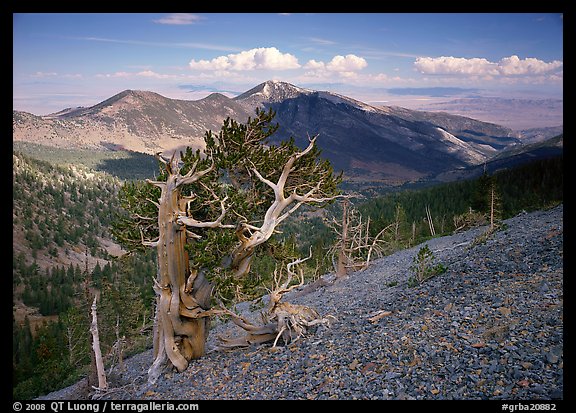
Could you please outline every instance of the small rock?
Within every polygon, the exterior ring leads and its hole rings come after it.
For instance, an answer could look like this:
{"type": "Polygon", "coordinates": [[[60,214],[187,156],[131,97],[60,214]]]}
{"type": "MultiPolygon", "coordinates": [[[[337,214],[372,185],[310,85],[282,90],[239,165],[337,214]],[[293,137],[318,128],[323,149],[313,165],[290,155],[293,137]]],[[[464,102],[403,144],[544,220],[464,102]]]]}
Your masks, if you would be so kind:
{"type": "Polygon", "coordinates": [[[502,306],[497,309],[502,315],[507,316],[511,315],[512,310],[508,307],[502,306]]]}
{"type": "Polygon", "coordinates": [[[519,364],[523,367],[523,368],[527,370],[531,368],[533,365],[532,363],[528,362],[523,362],[519,364]]]}
{"type": "Polygon", "coordinates": [[[349,368],[352,370],[356,370],[357,366],[358,368],[359,362],[357,359],[355,359],[349,364],[349,368]]]}
{"type": "Polygon", "coordinates": [[[546,360],[548,363],[555,364],[559,361],[559,356],[554,353],[551,351],[547,353],[546,354],[546,360]]]}
{"type": "Polygon", "coordinates": [[[524,379],[517,382],[517,384],[518,386],[523,387],[528,387],[530,385],[530,381],[526,379],[524,379]]]}

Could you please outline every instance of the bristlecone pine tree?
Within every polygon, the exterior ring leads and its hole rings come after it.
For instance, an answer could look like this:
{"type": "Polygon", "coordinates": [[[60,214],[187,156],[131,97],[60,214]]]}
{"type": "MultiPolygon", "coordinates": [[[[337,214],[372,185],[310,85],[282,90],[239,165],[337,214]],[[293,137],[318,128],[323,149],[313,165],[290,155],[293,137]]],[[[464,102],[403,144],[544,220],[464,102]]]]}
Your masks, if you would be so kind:
{"type": "MultiPolygon", "coordinates": [[[[120,193],[121,204],[128,214],[116,222],[113,232],[118,240],[131,250],[152,247],[157,248],[158,272],[153,284],[157,297],[154,333],[154,361],[149,370],[149,381],[154,382],[169,362],[180,372],[186,369],[190,360],[201,357],[207,340],[209,317],[223,314],[230,315],[235,322],[248,331],[248,337],[238,345],[253,343],[251,337],[258,337],[257,342],[295,339],[286,330],[303,332],[309,326],[325,321],[314,310],[306,307],[291,307],[289,317],[284,314],[286,306],[274,305],[269,307],[268,320],[276,320],[275,327],[247,325],[235,314],[221,305],[213,307],[214,296],[226,298],[219,288],[234,282],[239,289],[242,280],[248,276],[256,248],[269,240],[279,225],[304,204],[321,207],[340,196],[338,187],[342,175],[335,175],[329,162],[321,160],[315,137],[310,139],[306,149],[300,150],[291,139],[278,145],[270,145],[267,140],[279,127],[272,123],[274,112],[257,111],[255,117],[242,124],[226,118],[218,135],[208,131],[205,136],[205,150],[193,152],[190,148],[168,160],[157,155],[161,174],[153,181],[125,183],[120,193]]],[[[288,280],[273,291],[276,302],[289,290],[294,273],[289,266],[288,280]]]]}

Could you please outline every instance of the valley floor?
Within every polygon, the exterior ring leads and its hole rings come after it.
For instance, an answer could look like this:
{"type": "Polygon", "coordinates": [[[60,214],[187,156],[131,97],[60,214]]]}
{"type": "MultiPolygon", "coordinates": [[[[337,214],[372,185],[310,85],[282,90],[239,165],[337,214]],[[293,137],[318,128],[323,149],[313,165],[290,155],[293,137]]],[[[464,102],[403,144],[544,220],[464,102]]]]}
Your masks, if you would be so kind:
{"type": "MultiPolygon", "coordinates": [[[[412,262],[422,245],[402,251],[373,262],[367,270],[353,273],[329,286],[286,300],[315,307],[322,316],[330,314],[338,319],[329,326],[319,326],[315,332],[287,347],[260,346],[230,351],[211,351],[202,359],[193,361],[184,373],[167,372],[152,387],[146,383],[146,371],[152,360],[151,350],[126,360],[126,370],[110,378],[117,388],[102,397],[108,399],[458,399],[546,400],[563,398],[563,205],[548,210],[522,214],[506,221],[503,229],[491,235],[486,242],[476,244],[473,240],[486,229],[480,228],[426,242],[438,261],[448,270],[416,287],[408,287],[412,262]],[[387,314],[373,322],[369,319],[379,314],[387,314]]],[[[230,324],[220,324],[211,332],[210,345],[215,345],[217,334],[244,333],[230,324]]],[[[42,397],[48,399],[69,398],[70,394],[63,391],[42,397]]],[[[247,304],[243,312],[250,312],[247,304]]]]}

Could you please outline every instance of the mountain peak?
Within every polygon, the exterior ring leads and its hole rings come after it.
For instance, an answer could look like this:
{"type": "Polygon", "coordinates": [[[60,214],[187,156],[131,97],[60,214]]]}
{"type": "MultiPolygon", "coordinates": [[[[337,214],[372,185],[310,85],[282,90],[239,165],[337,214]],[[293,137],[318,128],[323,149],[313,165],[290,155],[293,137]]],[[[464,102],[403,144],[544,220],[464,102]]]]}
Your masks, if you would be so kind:
{"type": "Polygon", "coordinates": [[[127,89],[110,98],[109,100],[119,100],[125,98],[133,98],[146,100],[150,100],[167,99],[155,92],[142,90],[137,90],[127,89]]]}
{"type": "Polygon", "coordinates": [[[233,99],[240,101],[244,101],[252,103],[257,102],[263,103],[264,102],[269,103],[282,101],[286,99],[294,98],[302,94],[309,94],[314,92],[307,89],[301,88],[289,83],[275,80],[269,80],[258,85],[233,99]]]}
{"type": "Polygon", "coordinates": [[[171,99],[154,92],[138,90],[125,90],[94,106],[87,108],[66,109],[47,117],[32,117],[14,112],[13,139],[59,146],[101,148],[118,147],[147,152],[168,150],[184,145],[200,147],[206,130],[219,130],[224,120],[229,117],[241,122],[249,118],[256,108],[272,109],[276,114],[275,120],[281,127],[270,143],[275,144],[290,137],[302,137],[296,144],[307,144],[305,136],[319,133],[323,136],[319,145],[336,170],[342,169],[354,179],[382,181],[395,183],[418,179],[450,169],[481,163],[507,145],[518,142],[509,129],[459,116],[390,108],[378,108],[339,94],[306,89],[281,81],[269,80],[232,99],[220,93],[213,93],[197,101],[171,99]]]}
{"type": "Polygon", "coordinates": [[[221,93],[215,92],[214,92],[199,100],[198,102],[220,102],[224,103],[229,101],[231,99],[230,98],[221,93]]]}

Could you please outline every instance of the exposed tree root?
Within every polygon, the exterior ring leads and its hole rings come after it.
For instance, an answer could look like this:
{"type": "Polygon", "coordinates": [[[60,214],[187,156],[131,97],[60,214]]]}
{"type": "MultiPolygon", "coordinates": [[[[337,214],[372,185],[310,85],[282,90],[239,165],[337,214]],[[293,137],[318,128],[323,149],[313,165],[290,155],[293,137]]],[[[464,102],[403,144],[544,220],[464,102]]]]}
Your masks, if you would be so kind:
{"type": "Polygon", "coordinates": [[[276,286],[270,295],[270,300],[267,310],[261,313],[262,319],[262,325],[254,324],[243,317],[226,308],[221,308],[222,313],[230,316],[233,322],[247,332],[246,336],[234,338],[228,338],[218,337],[221,342],[220,348],[246,347],[252,344],[259,344],[271,342],[275,348],[280,338],[284,344],[293,343],[306,334],[309,329],[320,324],[328,324],[336,319],[332,314],[322,318],[315,309],[310,307],[281,301],[283,294],[303,285],[304,281],[302,269],[298,274],[292,271],[292,267],[310,258],[311,256],[291,262],[287,266],[288,278],[281,286],[277,277],[277,272],[275,272],[275,282],[276,286]],[[299,283],[290,286],[293,276],[299,277],[299,283]]]}
{"type": "Polygon", "coordinates": [[[295,342],[307,333],[309,329],[320,324],[329,324],[337,319],[333,316],[329,315],[325,317],[321,317],[315,310],[307,306],[288,303],[279,303],[276,307],[275,312],[271,315],[267,313],[262,313],[262,325],[254,324],[237,314],[225,308],[222,312],[229,315],[235,324],[245,330],[247,334],[241,337],[231,338],[218,337],[220,341],[219,347],[224,349],[228,348],[245,347],[255,344],[261,344],[271,342],[275,348],[281,338],[284,344],[289,344],[295,342]]]}

